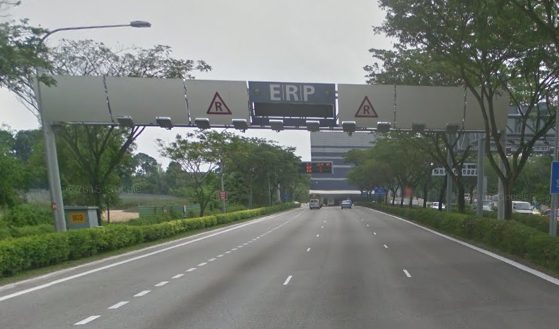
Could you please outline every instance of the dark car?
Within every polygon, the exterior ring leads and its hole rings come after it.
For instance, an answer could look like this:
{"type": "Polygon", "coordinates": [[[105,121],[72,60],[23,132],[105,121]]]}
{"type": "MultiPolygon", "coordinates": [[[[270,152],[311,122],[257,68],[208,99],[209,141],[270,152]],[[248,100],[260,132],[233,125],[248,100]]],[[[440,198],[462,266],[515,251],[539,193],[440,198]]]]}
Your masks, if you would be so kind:
{"type": "Polygon", "coordinates": [[[341,209],[347,208],[351,209],[352,207],[352,202],[349,200],[345,200],[343,201],[342,201],[341,205],[341,209]]]}

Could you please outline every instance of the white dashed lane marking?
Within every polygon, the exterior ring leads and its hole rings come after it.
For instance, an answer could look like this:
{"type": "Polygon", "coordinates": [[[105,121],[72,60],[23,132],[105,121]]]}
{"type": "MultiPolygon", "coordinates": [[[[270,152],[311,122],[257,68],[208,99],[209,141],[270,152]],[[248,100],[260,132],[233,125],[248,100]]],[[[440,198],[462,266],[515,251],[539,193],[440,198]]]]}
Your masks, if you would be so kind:
{"type": "Polygon", "coordinates": [[[108,309],[117,309],[130,302],[128,301],[122,301],[118,303],[109,307],[108,309]]]}
{"type": "Polygon", "coordinates": [[[136,297],[141,297],[149,293],[152,290],[145,290],[141,292],[133,296],[136,297]]]}
{"type": "Polygon", "coordinates": [[[159,283],[154,286],[160,287],[163,286],[169,282],[167,281],[163,281],[159,283]]]}
{"type": "Polygon", "coordinates": [[[100,315],[93,315],[95,316],[91,316],[85,319],[74,324],[75,325],[84,325],[100,317],[100,315]]]}
{"type": "Polygon", "coordinates": [[[290,274],[290,277],[289,275],[283,285],[287,285],[290,281],[292,277],[290,274]]]}
{"type": "Polygon", "coordinates": [[[411,278],[411,275],[409,273],[405,268],[403,271],[408,278],[411,278]]]}
{"type": "Polygon", "coordinates": [[[196,268],[191,268],[186,271],[187,272],[191,272],[196,270],[196,268]]]}
{"type": "Polygon", "coordinates": [[[174,276],[171,278],[176,279],[182,277],[184,274],[178,274],[174,276]]]}

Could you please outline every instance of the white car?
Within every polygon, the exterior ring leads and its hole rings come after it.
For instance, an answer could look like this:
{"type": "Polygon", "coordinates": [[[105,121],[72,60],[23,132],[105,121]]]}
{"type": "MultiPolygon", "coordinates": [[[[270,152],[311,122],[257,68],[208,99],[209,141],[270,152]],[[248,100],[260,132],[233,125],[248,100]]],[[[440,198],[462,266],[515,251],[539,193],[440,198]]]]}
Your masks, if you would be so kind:
{"type": "MultiPolygon", "coordinates": [[[[431,204],[431,208],[435,209],[439,209],[439,202],[434,202],[431,204]]],[[[443,203],[442,205],[442,209],[445,209],[445,205],[443,203]]]]}
{"type": "Polygon", "coordinates": [[[515,213],[528,214],[532,214],[532,207],[530,203],[529,202],[521,201],[512,201],[512,212],[515,213]]]}
{"type": "Polygon", "coordinates": [[[310,210],[315,209],[320,209],[321,207],[320,201],[317,199],[311,199],[309,202],[309,206],[310,210]]]}

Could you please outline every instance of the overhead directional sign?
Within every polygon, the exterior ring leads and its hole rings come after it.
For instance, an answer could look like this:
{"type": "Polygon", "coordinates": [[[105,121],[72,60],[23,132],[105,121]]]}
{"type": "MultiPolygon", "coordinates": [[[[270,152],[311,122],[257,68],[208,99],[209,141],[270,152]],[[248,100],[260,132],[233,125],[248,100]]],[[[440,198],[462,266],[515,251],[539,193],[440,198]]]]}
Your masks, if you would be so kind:
{"type": "Polygon", "coordinates": [[[250,101],[256,103],[280,103],[303,104],[326,104],[335,105],[335,84],[298,83],[272,82],[257,82],[249,81],[249,89],[250,101]]]}
{"type": "Polygon", "coordinates": [[[338,84],[338,91],[339,124],[344,121],[355,121],[357,126],[363,128],[375,128],[378,122],[394,122],[394,86],[384,85],[366,85],[338,84]]]}
{"type": "Polygon", "coordinates": [[[334,84],[298,83],[272,82],[255,82],[249,81],[249,98],[253,108],[253,124],[267,125],[270,118],[283,120],[286,126],[293,125],[295,126],[304,125],[306,119],[315,120],[320,120],[320,126],[334,126],[336,114],[336,92],[334,84]]]}
{"type": "Polygon", "coordinates": [[[447,124],[457,124],[462,127],[464,112],[465,89],[462,87],[442,87],[420,86],[396,86],[396,117],[395,128],[410,129],[414,123],[424,123],[427,129],[435,129],[444,130],[447,124]]]}
{"type": "MultiPolygon", "coordinates": [[[[477,164],[473,163],[464,163],[462,167],[462,176],[465,177],[473,177],[477,176],[477,164]]],[[[443,166],[439,168],[434,168],[432,171],[432,176],[446,176],[446,170],[443,166]]],[[[454,168],[453,171],[456,176],[458,172],[456,168],[454,168]]]]}
{"type": "Polygon", "coordinates": [[[106,77],[107,92],[111,111],[113,119],[124,116],[130,116],[135,124],[143,124],[156,125],[156,117],[169,117],[174,125],[189,125],[189,119],[184,96],[184,84],[182,79],[173,79],[114,77],[106,77]]]}
{"type": "MultiPolygon", "coordinates": [[[[485,130],[485,124],[481,106],[478,100],[470,90],[466,90],[466,110],[464,124],[464,130],[485,130]]],[[[498,130],[505,130],[507,126],[507,120],[509,108],[509,95],[504,91],[502,90],[493,97],[493,113],[495,117],[495,122],[498,130]]],[[[489,115],[489,107],[486,100],[484,98],[485,104],[486,114],[489,115]]],[[[478,94],[482,91],[478,90],[478,94]]]]}
{"type": "Polygon", "coordinates": [[[250,116],[248,99],[248,95],[245,81],[224,81],[202,80],[186,80],[185,82],[188,107],[190,113],[191,121],[202,118],[208,118],[211,125],[231,125],[233,119],[245,119],[249,123],[250,116]]]}
{"type": "MultiPolygon", "coordinates": [[[[113,123],[108,106],[106,90],[104,84],[103,77],[61,76],[56,75],[50,77],[56,81],[55,85],[47,86],[41,82],[41,103],[45,118],[49,123],[62,122],[103,123],[109,124],[113,123]]],[[[40,95],[37,92],[37,84],[34,83],[35,95],[40,95]]]]}

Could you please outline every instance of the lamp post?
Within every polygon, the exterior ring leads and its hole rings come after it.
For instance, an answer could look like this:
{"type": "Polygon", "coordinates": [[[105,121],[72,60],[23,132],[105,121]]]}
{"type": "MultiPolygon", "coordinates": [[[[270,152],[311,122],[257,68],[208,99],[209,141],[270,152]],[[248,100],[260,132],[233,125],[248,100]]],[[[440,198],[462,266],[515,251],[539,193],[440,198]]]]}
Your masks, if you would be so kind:
{"type": "MultiPolygon", "coordinates": [[[[56,231],[61,232],[66,231],[66,224],[64,216],[64,208],[57,155],[54,133],[51,124],[46,119],[44,115],[42,105],[40,75],[39,68],[36,68],[35,75],[35,79],[37,84],[36,89],[36,100],[41,122],[45,147],[47,174],[49,185],[49,189],[51,200],[51,207],[53,214],[56,231]]],[[[42,37],[37,47],[41,47],[49,36],[55,33],[63,31],[82,30],[126,27],[143,28],[148,28],[152,26],[149,22],[141,21],[133,21],[127,24],[88,26],[68,27],[55,29],[49,32],[42,37]]]]}

